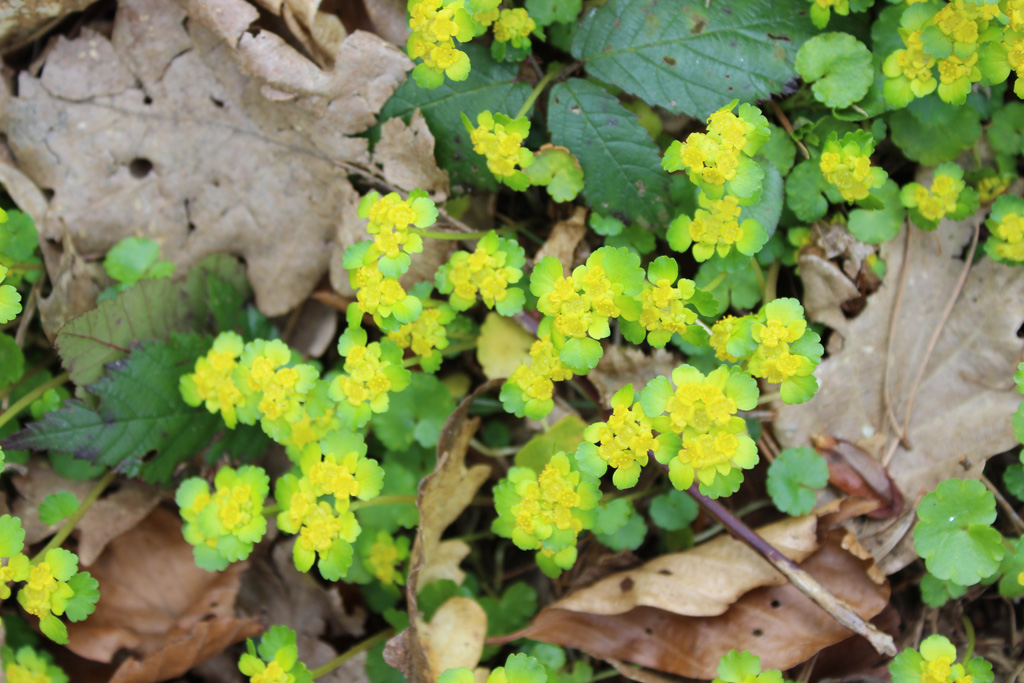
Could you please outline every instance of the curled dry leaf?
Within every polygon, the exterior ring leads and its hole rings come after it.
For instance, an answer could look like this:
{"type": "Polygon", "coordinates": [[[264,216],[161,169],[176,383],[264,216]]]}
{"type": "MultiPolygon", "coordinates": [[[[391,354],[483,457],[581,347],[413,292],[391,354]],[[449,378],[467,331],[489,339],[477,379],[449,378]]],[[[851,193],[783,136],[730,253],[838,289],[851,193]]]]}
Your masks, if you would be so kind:
{"type": "Polygon", "coordinates": [[[593,383],[600,393],[603,405],[609,405],[611,397],[625,384],[632,383],[637,395],[649,381],[660,375],[669,376],[673,369],[684,362],[680,357],[665,349],[655,349],[649,357],[641,349],[634,347],[612,346],[607,348],[597,367],[586,377],[593,383]]]}
{"type": "Polygon", "coordinates": [[[5,53],[28,43],[41,35],[51,28],[62,18],[71,13],[82,11],[96,0],[19,0],[15,2],[5,2],[0,5],[0,53],[5,53]]]}
{"type": "Polygon", "coordinates": [[[846,302],[861,295],[855,284],[843,271],[840,267],[820,254],[810,250],[803,250],[799,257],[799,271],[804,290],[804,297],[802,301],[808,319],[822,323],[833,328],[844,324],[845,320],[842,307],[846,302]]]}
{"type": "MultiPolygon", "coordinates": [[[[889,458],[888,472],[907,501],[915,501],[948,477],[978,478],[987,458],[1016,445],[1010,419],[1020,400],[1010,381],[1024,348],[1017,332],[1024,320],[1024,272],[984,258],[972,265],[963,288],[931,354],[914,397],[906,445],[897,443],[894,434],[902,430],[909,396],[927,348],[964,267],[963,255],[981,214],[964,221],[943,221],[934,234],[911,228],[881,247],[881,256],[888,265],[888,273],[880,288],[869,297],[861,315],[841,322],[835,332],[846,340],[841,351],[824,360],[815,372],[821,387],[814,400],[798,405],[776,404],[775,434],[784,447],[809,445],[815,435],[825,434],[857,444],[883,464],[889,458]],[[889,331],[903,268],[907,269],[906,281],[891,341],[889,331]],[[885,390],[887,365],[889,401],[885,390]],[[893,420],[886,413],[890,404],[893,420]]],[[[855,532],[888,575],[917,559],[909,535],[914,509],[907,505],[902,522],[866,520],[856,523],[855,532]]]]}
{"type": "Polygon", "coordinates": [[[388,642],[384,652],[385,662],[402,672],[411,683],[435,683],[438,674],[446,669],[435,669],[442,664],[447,668],[463,666],[473,669],[479,661],[486,629],[486,616],[477,602],[456,597],[449,600],[439,608],[429,625],[423,620],[416,603],[419,587],[439,579],[451,579],[460,585],[466,576],[458,566],[471,549],[465,542],[457,540],[440,541],[445,529],[467,508],[492,469],[485,464],[466,468],[465,459],[469,443],[479,424],[479,419],[468,419],[469,408],[477,397],[500,386],[500,380],[491,380],[466,397],[445,423],[438,442],[436,468],[419,485],[417,500],[420,522],[411,552],[409,575],[405,586],[411,626],[388,642]]]}
{"type": "MultiPolygon", "coordinates": [[[[849,632],[790,583],[763,586],[749,591],[717,616],[686,616],[669,611],[671,605],[661,604],[662,609],[642,605],[620,614],[598,614],[562,609],[563,600],[541,611],[533,623],[519,634],[529,638],[581,649],[597,657],[622,659],[654,669],[693,678],[713,679],[720,657],[730,649],[746,649],[761,657],[762,667],[786,670],[813,656],[817,652],[850,636],[849,632]]],[[[865,619],[880,613],[888,602],[889,588],[869,579],[869,563],[841,549],[845,532],[839,530],[827,533],[819,549],[800,564],[830,591],[853,607],[865,619]]],[[[714,569],[675,577],[684,587],[705,579],[714,569]]],[[[615,602],[622,586],[607,582],[608,600],[615,602]]],[[[725,575],[730,576],[736,571],[733,567],[725,575]]]]}
{"type": "Polygon", "coordinates": [[[900,514],[902,510],[903,496],[881,463],[864,450],[849,442],[825,436],[814,436],[814,446],[818,453],[823,456],[828,464],[829,472],[829,483],[849,495],[876,501],[877,507],[867,514],[876,519],[886,519],[900,514]]]}
{"type": "Polygon", "coordinates": [[[382,125],[380,139],[374,147],[373,163],[380,168],[384,180],[391,185],[406,192],[419,188],[427,191],[435,202],[441,203],[448,197],[449,179],[447,172],[438,167],[434,155],[434,139],[420,110],[416,109],[413,113],[408,125],[399,117],[390,119],[382,125]]]}
{"type": "MultiPolygon", "coordinates": [[[[132,481],[122,481],[116,489],[97,500],[86,512],[78,524],[74,533],[78,543],[75,550],[82,565],[87,568],[94,563],[111,540],[128,531],[148,516],[161,499],[159,491],[154,487],[132,481]]],[[[31,461],[26,474],[13,476],[11,480],[19,496],[13,502],[13,513],[20,518],[26,533],[25,544],[32,545],[55,533],[63,523],[48,526],[39,521],[38,508],[47,496],[67,490],[81,502],[94,486],[94,482],[79,482],[62,478],[46,465],[31,461]]]]}
{"type": "Polygon", "coordinates": [[[576,207],[573,213],[570,217],[555,224],[547,240],[536,253],[534,260],[538,261],[542,258],[550,256],[555,258],[567,268],[571,269],[575,264],[574,256],[577,248],[587,231],[586,222],[587,210],[583,207],[576,207]]]}
{"type": "Polygon", "coordinates": [[[376,123],[375,114],[401,81],[411,62],[398,49],[374,35],[358,31],[344,38],[328,71],[305,58],[280,37],[265,30],[249,31],[259,12],[244,0],[189,0],[182,5],[162,0],[125,0],[119,3],[111,39],[85,28],[76,40],[58,39],[39,79],[24,71],[19,76],[17,96],[2,94],[0,124],[19,168],[39,186],[54,192],[45,214],[35,215],[42,239],[62,242],[68,236],[81,254],[97,256],[128,235],[148,236],[161,242],[162,254],[185,269],[207,253],[225,251],[245,257],[259,308],[270,316],[284,313],[306,297],[326,270],[336,230],[355,230],[356,194],[347,179],[352,164],[368,164],[367,140],[351,137],[376,123]]]}
{"type": "Polygon", "coordinates": [[[69,649],[81,657],[108,663],[123,649],[128,655],[110,679],[111,683],[154,683],[179,676],[232,644],[261,633],[263,627],[258,619],[235,617],[235,601],[244,564],[235,564],[220,573],[207,572],[195,566],[191,546],[182,538],[180,518],[174,512],[158,507],[137,526],[113,540],[90,570],[99,583],[101,598],[94,613],[85,621],[69,625],[69,649]]]}

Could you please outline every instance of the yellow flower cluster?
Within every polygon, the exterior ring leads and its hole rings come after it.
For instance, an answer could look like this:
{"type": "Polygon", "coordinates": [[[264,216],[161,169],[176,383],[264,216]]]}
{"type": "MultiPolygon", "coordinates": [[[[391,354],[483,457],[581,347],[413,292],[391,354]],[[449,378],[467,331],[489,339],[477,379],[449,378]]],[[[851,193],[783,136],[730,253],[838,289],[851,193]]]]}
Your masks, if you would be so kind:
{"type": "Polygon", "coordinates": [[[515,47],[519,47],[525,40],[525,44],[529,46],[529,37],[536,27],[536,23],[529,15],[526,9],[520,8],[513,9],[502,9],[497,20],[493,26],[495,40],[501,42],[509,42],[515,47]]]}
{"type": "Polygon", "coordinates": [[[409,557],[409,541],[407,537],[400,537],[396,540],[392,535],[383,530],[379,530],[368,552],[364,563],[374,577],[386,586],[400,585],[404,583],[404,575],[400,565],[409,557]]]}
{"type": "Polygon", "coordinates": [[[826,181],[837,188],[842,197],[848,202],[852,202],[864,199],[868,197],[874,181],[871,171],[871,163],[870,156],[858,149],[853,151],[849,146],[844,146],[835,150],[824,151],[821,156],[820,163],[820,168],[826,181]]]}
{"type": "Polygon", "coordinates": [[[633,402],[634,395],[631,383],[619,390],[611,399],[612,413],[606,421],[590,425],[584,431],[585,442],[580,445],[576,453],[576,459],[580,469],[598,477],[603,476],[608,466],[614,469],[613,482],[618,489],[625,489],[636,485],[642,468],[648,463],[649,452],[661,449],[661,440],[655,437],[652,422],[646,415],[641,405],[633,402]]]}
{"type": "Polygon", "coordinates": [[[522,170],[529,167],[534,162],[534,155],[522,145],[530,130],[530,120],[525,117],[514,119],[500,113],[493,114],[489,111],[481,111],[477,117],[477,126],[473,127],[463,113],[463,122],[470,135],[474,151],[484,156],[489,170],[497,179],[518,191],[525,190],[531,183],[522,170]]]}
{"type": "Polygon", "coordinates": [[[553,290],[547,296],[545,314],[553,316],[553,328],[566,337],[581,338],[587,336],[591,326],[596,320],[619,317],[621,311],[615,300],[614,285],[601,264],[591,264],[569,276],[563,276],[555,281],[553,290]]]}
{"type": "Polygon", "coordinates": [[[727,345],[734,337],[739,330],[742,320],[736,316],[730,315],[725,315],[712,325],[709,343],[710,347],[715,350],[717,359],[732,363],[736,362],[740,359],[728,352],[727,345]]]}
{"type": "Polygon", "coordinates": [[[916,97],[922,97],[934,91],[937,86],[937,82],[934,76],[933,68],[938,60],[926,52],[921,37],[923,30],[915,30],[907,33],[904,38],[905,49],[895,51],[890,60],[886,60],[886,75],[892,77],[903,75],[909,82],[909,86],[916,97]]]}
{"type": "Polygon", "coordinates": [[[427,372],[435,372],[439,369],[442,358],[440,352],[450,346],[445,326],[454,319],[454,312],[450,306],[443,304],[436,307],[426,308],[414,322],[407,323],[395,331],[388,333],[388,339],[395,342],[400,349],[409,349],[420,358],[420,367],[427,372]]]}
{"type": "Polygon", "coordinates": [[[1024,262],[1024,216],[1017,214],[1008,214],[996,225],[994,235],[1004,242],[997,247],[998,254],[1008,260],[1020,262],[1024,262]]]}
{"type": "Polygon", "coordinates": [[[667,278],[663,278],[641,292],[640,299],[643,309],[637,322],[649,331],[662,330],[673,334],[677,333],[684,334],[688,327],[696,321],[698,313],[685,305],[696,291],[694,283],[690,280],[683,278],[674,283],[667,278]]]}
{"type": "Polygon", "coordinates": [[[780,383],[796,374],[801,367],[801,357],[790,353],[790,345],[802,336],[806,328],[806,322],[802,320],[794,320],[786,323],[778,318],[769,317],[765,323],[755,323],[751,330],[753,338],[760,346],[751,359],[749,369],[754,376],[761,377],[772,383],[780,383]]]}
{"type": "Polygon", "coordinates": [[[453,80],[464,80],[470,72],[470,61],[466,53],[455,47],[455,40],[462,42],[472,39],[474,32],[472,20],[463,8],[463,0],[419,0],[409,7],[411,34],[407,44],[407,53],[413,59],[422,59],[422,63],[413,74],[422,87],[435,88],[443,81],[443,73],[453,80]]]}
{"type": "Polygon", "coordinates": [[[917,208],[923,216],[933,221],[938,221],[946,215],[954,212],[961,188],[957,184],[956,179],[946,175],[937,175],[929,188],[919,187],[915,189],[917,208]]]}
{"type": "Polygon", "coordinates": [[[367,232],[374,237],[373,244],[379,253],[392,259],[397,259],[402,250],[408,253],[419,253],[422,249],[422,238],[409,230],[412,225],[421,222],[421,215],[413,205],[417,203],[415,199],[410,202],[402,199],[395,191],[378,198],[374,198],[375,193],[370,194],[361,201],[368,203],[367,215],[368,221],[367,232]]]}
{"type": "Polygon", "coordinates": [[[238,334],[229,331],[219,334],[208,354],[197,359],[193,372],[182,376],[179,383],[180,392],[186,403],[193,406],[204,405],[210,413],[220,413],[228,428],[234,429],[238,422],[249,425],[259,423],[266,434],[282,445],[294,456],[305,444],[319,439],[340,425],[331,405],[322,401],[313,409],[308,403],[321,381],[318,372],[312,365],[292,363],[292,351],[281,341],[256,340],[245,344],[238,334]]]}
{"type": "Polygon", "coordinates": [[[708,120],[707,133],[691,133],[679,148],[678,155],[683,167],[687,169],[692,179],[695,175],[707,183],[720,186],[735,178],[740,162],[740,155],[747,143],[746,136],[749,124],[728,110],[721,110],[711,115],[708,120]]]}
{"type": "Polygon", "coordinates": [[[572,371],[562,362],[549,335],[543,335],[533,343],[530,349],[530,362],[517,367],[502,388],[502,400],[510,399],[514,400],[515,413],[520,416],[527,415],[538,419],[548,413],[553,405],[554,382],[569,380],[573,375],[572,371]]]}
{"type": "Polygon", "coordinates": [[[720,244],[731,246],[739,241],[743,235],[739,222],[741,209],[737,196],[726,195],[719,199],[709,199],[702,203],[703,208],[696,211],[689,227],[690,236],[694,243],[706,245],[715,249],[720,244]]]}

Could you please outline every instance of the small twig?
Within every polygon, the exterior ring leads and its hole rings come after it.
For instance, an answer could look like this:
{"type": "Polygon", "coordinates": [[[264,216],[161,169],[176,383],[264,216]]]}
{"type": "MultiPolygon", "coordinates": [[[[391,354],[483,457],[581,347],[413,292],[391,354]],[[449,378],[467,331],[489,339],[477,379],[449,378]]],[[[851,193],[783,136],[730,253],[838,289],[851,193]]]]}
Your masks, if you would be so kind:
{"type": "Polygon", "coordinates": [[[376,645],[389,639],[395,634],[395,629],[391,628],[381,632],[372,636],[357,644],[345,652],[320,667],[314,669],[309,672],[310,677],[315,679],[328,673],[336,669],[349,660],[361,653],[370,650],[376,645]]]}
{"type": "Polygon", "coordinates": [[[994,496],[999,505],[1007,515],[1017,534],[1024,535],[1024,522],[1013,507],[1011,503],[1006,499],[995,485],[986,477],[983,474],[980,478],[982,482],[994,496]]]}
{"type": "Polygon", "coordinates": [[[783,128],[798,147],[806,159],[810,159],[811,155],[802,141],[796,139],[794,135],[794,129],[789,119],[774,100],[769,100],[769,105],[772,109],[774,114],[783,128]]]}
{"type": "Polygon", "coordinates": [[[698,485],[694,483],[687,491],[696,500],[734,536],[745,543],[768,561],[796,587],[842,625],[866,639],[880,653],[894,657],[897,653],[893,638],[859,616],[848,604],[831,593],[808,573],[766,541],[717,501],[709,498],[700,493],[698,485]]]}
{"type": "Polygon", "coordinates": [[[976,221],[970,247],[963,268],[956,284],[922,358],[918,371],[909,393],[905,407],[904,421],[902,427],[903,434],[909,438],[909,426],[913,411],[914,400],[928,362],[947,321],[967,279],[979,238],[981,221],[976,221]]]}
{"type": "Polygon", "coordinates": [[[19,348],[24,348],[25,339],[28,331],[29,325],[33,318],[37,307],[39,294],[45,275],[40,277],[33,285],[27,297],[14,338],[16,343],[19,348]]]}
{"type": "MultiPolygon", "coordinates": [[[[904,294],[907,277],[911,242],[910,238],[911,230],[908,225],[906,228],[904,248],[899,283],[890,317],[886,351],[886,361],[883,376],[883,410],[887,414],[883,415],[884,435],[883,443],[888,440],[888,431],[890,424],[897,432],[897,439],[907,448],[906,435],[899,432],[899,424],[894,412],[889,384],[890,370],[892,363],[892,349],[896,325],[904,294]]],[[[883,461],[883,465],[887,466],[896,449],[892,449],[883,461]]]]}
{"type": "Polygon", "coordinates": [[[72,532],[90,508],[99,498],[107,487],[113,482],[117,474],[116,470],[110,470],[100,479],[96,483],[72,515],[68,517],[62,526],[44,547],[32,558],[31,563],[34,565],[44,558],[48,551],[60,546],[72,532]]]}

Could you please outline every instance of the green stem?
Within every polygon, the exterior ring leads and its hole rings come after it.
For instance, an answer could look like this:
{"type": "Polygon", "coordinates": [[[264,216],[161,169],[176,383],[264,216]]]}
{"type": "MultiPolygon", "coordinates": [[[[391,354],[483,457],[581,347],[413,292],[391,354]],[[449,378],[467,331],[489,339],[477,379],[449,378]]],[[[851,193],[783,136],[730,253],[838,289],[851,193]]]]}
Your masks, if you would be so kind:
{"type": "Polygon", "coordinates": [[[60,386],[66,382],[69,377],[68,373],[62,373],[62,374],[35,388],[9,407],[6,411],[0,414],[0,428],[17,415],[34,401],[49,390],[60,386]]]}
{"type": "MultiPolygon", "coordinates": [[[[459,353],[469,350],[475,349],[477,345],[476,341],[457,344],[438,350],[445,355],[459,353]]],[[[408,368],[418,366],[422,359],[418,356],[412,356],[403,360],[403,367],[408,368]]]]}
{"type": "Polygon", "coordinates": [[[31,563],[36,564],[44,557],[48,551],[58,547],[64,542],[92,505],[115,478],[118,473],[114,470],[110,470],[103,477],[99,479],[72,515],[67,519],[63,525],[44,547],[32,558],[31,563]]]}
{"type": "Polygon", "coordinates": [[[518,112],[512,119],[517,119],[525,115],[531,108],[548,84],[564,72],[571,64],[562,65],[558,64],[554,64],[549,71],[536,85],[518,112]]]}
{"type": "Polygon", "coordinates": [[[759,288],[763,293],[765,289],[765,278],[761,266],[753,256],[750,261],[752,269],[753,269],[759,288]]]}
{"type": "Polygon", "coordinates": [[[328,673],[339,667],[346,662],[361,653],[369,650],[379,643],[387,640],[395,634],[395,629],[387,629],[359,643],[337,657],[331,660],[322,666],[315,669],[309,672],[311,678],[315,679],[328,673]]]}
{"type": "Polygon", "coordinates": [[[409,231],[421,236],[435,239],[456,241],[463,240],[481,239],[487,235],[490,231],[464,232],[448,232],[428,230],[410,226],[409,231]]]}
{"type": "Polygon", "coordinates": [[[728,274],[726,271],[722,271],[713,279],[707,284],[700,288],[703,291],[707,292],[711,292],[719,286],[726,278],[728,274]]]}
{"type": "Polygon", "coordinates": [[[603,496],[602,503],[608,503],[614,500],[622,499],[628,501],[633,501],[644,498],[648,496],[653,495],[659,491],[655,488],[651,487],[646,489],[635,490],[623,495],[615,495],[614,493],[610,493],[603,496]]]}
{"type": "Polygon", "coordinates": [[[279,504],[274,504],[266,506],[262,509],[262,514],[264,517],[268,517],[276,515],[282,510],[282,506],[279,504]]]}
{"type": "Polygon", "coordinates": [[[43,264],[29,263],[15,263],[8,266],[7,267],[9,271],[18,271],[39,270],[43,270],[44,267],[43,264]]]}
{"type": "Polygon", "coordinates": [[[586,683],[594,683],[619,675],[619,671],[615,669],[610,669],[597,674],[586,683]]]}
{"type": "Polygon", "coordinates": [[[780,270],[780,261],[774,261],[770,266],[764,283],[763,298],[763,303],[766,304],[776,299],[777,283],[780,270]]]}
{"type": "Polygon", "coordinates": [[[962,614],[960,619],[961,623],[964,628],[967,639],[967,649],[963,658],[964,663],[967,663],[972,658],[975,646],[975,631],[972,623],[966,614],[962,614]]]}
{"type": "Polygon", "coordinates": [[[415,504],[417,497],[414,495],[389,495],[381,496],[365,501],[356,500],[350,504],[349,509],[353,511],[360,509],[382,505],[403,504],[415,504]]]}

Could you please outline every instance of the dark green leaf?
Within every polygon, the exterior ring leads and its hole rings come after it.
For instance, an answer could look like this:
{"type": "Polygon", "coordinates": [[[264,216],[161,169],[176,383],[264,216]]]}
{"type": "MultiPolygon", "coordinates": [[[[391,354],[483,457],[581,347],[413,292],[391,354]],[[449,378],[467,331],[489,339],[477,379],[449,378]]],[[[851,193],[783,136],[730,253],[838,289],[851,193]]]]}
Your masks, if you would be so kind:
{"type": "Polygon", "coordinates": [[[736,98],[751,103],[783,90],[785,83],[796,77],[793,64],[797,48],[814,33],[804,2],[775,2],[771,0],[734,0],[728,3],[699,0],[660,1],[656,0],[611,0],[586,15],[573,41],[572,56],[585,60],[588,74],[637,95],[650,104],[703,119],[736,98]]]}
{"type": "Polygon", "coordinates": [[[527,83],[517,82],[518,64],[494,62],[486,48],[475,44],[459,45],[470,57],[472,69],[467,79],[459,82],[448,79],[438,88],[431,90],[420,88],[411,78],[398,88],[381,111],[380,121],[395,117],[409,118],[418,107],[435,137],[435,155],[440,166],[450,173],[452,183],[469,183],[486,189],[497,190],[498,183],[487,168],[484,157],[474,152],[469,137],[460,121],[463,112],[475,126],[478,113],[485,110],[513,116],[525,101],[531,89],[527,83]]]}
{"type": "Polygon", "coordinates": [[[772,463],[768,468],[767,489],[776,508],[785,513],[794,516],[806,514],[813,508],[816,501],[816,489],[824,488],[828,481],[828,466],[824,459],[811,447],[785,449],[772,463]]]}
{"type": "Polygon", "coordinates": [[[860,241],[871,244],[878,244],[893,239],[897,235],[905,220],[906,212],[899,199],[899,186],[891,179],[887,179],[881,187],[873,191],[871,196],[875,198],[882,204],[881,208],[875,209],[858,208],[850,212],[848,223],[848,227],[851,233],[860,241]]]}
{"type": "Polygon", "coordinates": [[[636,115],[622,107],[616,98],[599,86],[583,79],[573,78],[555,86],[549,96],[548,125],[553,143],[566,147],[578,158],[584,174],[584,197],[593,208],[603,214],[616,214],[646,226],[665,224],[669,216],[665,201],[669,177],[661,169],[658,148],[638,122],[636,115]]]}
{"type": "Polygon", "coordinates": [[[981,135],[982,129],[977,112],[972,107],[956,106],[942,102],[935,94],[922,99],[916,99],[905,109],[896,110],[889,119],[892,140],[908,158],[928,166],[934,166],[947,161],[955,160],[963,150],[972,147],[981,135]]]}
{"type": "Polygon", "coordinates": [[[849,106],[865,97],[873,81],[872,57],[866,46],[851,35],[844,33],[831,32],[820,34],[804,43],[797,54],[795,66],[797,71],[805,81],[813,83],[812,89],[815,99],[832,109],[840,109],[849,106]]]}
{"type": "Polygon", "coordinates": [[[434,376],[420,372],[412,373],[411,384],[403,391],[390,396],[388,411],[375,416],[371,424],[375,434],[388,449],[396,451],[408,449],[415,441],[427,448],[436,446],[443,424],[454,410],[454,402],[446,386],[434,376]]]}
{"type": "MultiPolygon", "coordinates": [[[[178,388],[180,375],[191,370],[196,358],[208,349],[209,341],[194,335],[174,335],[171,343],[150,342],[132,350],[128,356],[111,364],[106,375],[87,389],[101,400],[98,409],[91,409],[79,400],[68,401],[67,407],[47,415],[43,420],[31,423],[6,442],[13,447],[40,450],[58,449],[75,453],[77,457],[114,468],[129,460],[139,461],[153,450],[159,452],[152,460],[142,465],[141,475],[149,481],[167,481],[177,464],[189,458],[206,445],[223,425],[220,416],[208,413],[204,408],[191,408],[181,399],[178,388]]],[[[144,280],[136,288],[146,285],[144,280]]]]}
{"type": "Polygon", "coordinates": [[[650,503],[649,514],[653,522],[662,529],[669,531],[674,531],[686,528],[696,519],[699,509],[695,500],[686,492],[670,489],[669,491],[653,498],[650,503]]]}

